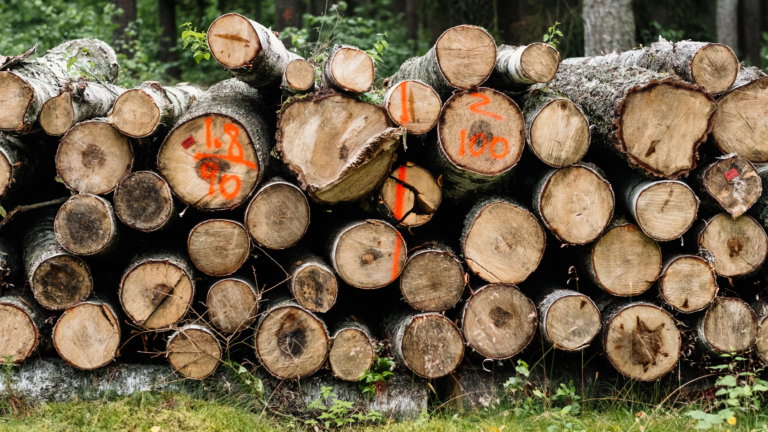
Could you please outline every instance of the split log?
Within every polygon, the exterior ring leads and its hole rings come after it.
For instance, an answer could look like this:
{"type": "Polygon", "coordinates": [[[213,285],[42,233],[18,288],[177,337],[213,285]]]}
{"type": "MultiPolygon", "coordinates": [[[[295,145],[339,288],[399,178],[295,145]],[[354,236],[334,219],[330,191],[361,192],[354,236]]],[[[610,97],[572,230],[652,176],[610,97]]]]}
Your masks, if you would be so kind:
{"type": "Polygon", "coordinates": [[[215,336],[210,330],[203,326],[191,324],[183,327],[169,337],[167,342],[166,355],[169,363],[174,370],[187,378],[201,380],[212,374],[216,369],[222,357],[222,350],[219,342],[215,336]]]}
{"type": "Polygon", "coordinates": [[[747,212],[760,197],[763,191],[761,178],[752,163],[745,159],[734,155],[730,155],[721,158],[697,171],[692,177],[699,196],[702,201],[702,206],[710,210],[719,212],[725,210],[734,218],[738,217],[747,212]]]}
{"type": "Polygon", "coordinates": [[[439,312],[447,310],[457,304],[463,294],[467,276],[461,263],[455,254],[448,248],[433,242],[417,247],[417,251],[412,253],[405,265],[400,281],[400,290],[406,302],[415,309],[424,312],[439,312]]]}
{"type": "Polygon", "coordinates": [[[665,310],[648,302],[638,301],[617,301],[608,299],[599,305],[603,321],[602,342],[605,355],[616,370],[623,375],[636,381],[655,381],[672,370],[676,365],[681,352],[681,337],[673,317],[665,310]]]}
{"type": "Polygon", "coordinates": [[[306,233],[310,222],[310,209],[305,194],[296,186],[278,177],[275,177],[264,183],[257,191],[248,206],[245,215],[245,225],[250,235],[259,245],[271,249],[285,249],[296,245],[306,233]]]}
{"type": "Polygon", "coordinates": [[[256,353],[265,369],[274,376],[280,379],[296,379],[311,376],[323,366],[329,353],[329,334],[324,322],[320,318],[286,297],[279,297],[270,301],[269,308],[262,315],[255,332],[255,345],[256,353]]]}
{"type": "Polygon", "coordinates": [[[658,285],[659,293],[664,302],[677,311],[683,313],[691,313],[703,310],[711,304],[719,290],[714,270],[711,264],[701,257],[694,255],[686,255],[676,254],[665,259],[658,285]]]}
{"type": "Polygon", "coordinates": [[[513,284],[524,281],[538,266],[543,256],[546,243],[546,233],[533,213],[518,203],[507,199],[490,197],[480,201],[467,214],[464,225],[461,242],[463,254],[469,268],[476,274],[488,282],[513,284]]]}
{"type": "Polygon", "coordinates": [[[429,85],[417,80],[404,80],[391,86],[384,95],[384,106],[392,122],[398,126],[405,128],[410,134],[419,135],[424,134],[432,130],[437,123],[442,107],[442,102],[439,96],[429,85]]]}
{"type": "Polygon", "coordinates": [[[340,278],[350,285],[363,289],[374,289],[383,287],[395,281],[400,275],[407,259],[407,247],[404,239],[394,227],[384,221],[369,219],[346,224],[332,235],[327,248],[331,264],[340,278]]]}
{"type": "Polygon", "coordinates": [[[62,138],[56,154],[56,169],[58,176],[68,188],[80,193],[105,194],[114,190],[119,182],[131,171],[134,157],[132,141],[108,124],[105,119],[95,119],[79,123],[70,129],[62,138]]]}
{"type": "Polygon", "coordinates": [[[158,169],[179,199],[186,204],[204,211],[231,209],[243,203],[263,178],[268,165],[273,132],[267,106],[258,91],[235,79],[230,79],[210,87],[177,122],[160,147],[157,157],[158,169]]]}
{"type": "Polygon", "coordinates": [[[280,152],[284,162],[296,175],[301,186],[316,201],[328,204],[355,201],[366,196],[379,187],[391,170],[402,131],[390,127],[390,122],[383,107],[359,101],[348,95],[331,93],[326,95],[310,97],[292,102],[282,110],[278,124],[276,151],[280,152]]]}
{"type": "Polygon", "coordinates": [[[764,363],[768,363],[768,325],[764,325],[768,316],[768,303],[762,298],[758,296],[758,297],[752,306],[756,313],[758,327],[755,345],[755,351],[760,360],[764,363]]]}
{"type": "Polygon", "coordinates": [[[26,185],[33,177],[38,170],[39,160],[39,151],[35,151],[31,145],[14,136],[8,134],[0,133],[0,199],[4,199],[12,195],[26,185]]]}
{"type": "Polygon", "coordinates": [[[506,359],[519,353],[531,342],[536,332],[538,324],[538,317],[534,303],[513,285],[503,284],[490,284],[480,288],[465,302],[461,317],[461,327],[467,345],[487,358],[498,359],[506,359]]]}
{"type": "Polygon", "coordinates": [[[401,309],[386,315],[383,322],[384,332],[388,340],[391,353],[398,364],[403,366],[417,375],[427,379],[438,378],[448,375],[456,369],[462,361],[464,353],[464,340],[461,333],[455,324],[443,315],[438,313],[421,313],[408,309],[401,309]]]}
{"type": "Polygon", "coordinates": [[[711,253],[714,258],[714,270],[717,275],[725,277],[735,277],[749,274],[761,267],[768,252],[768,237],[762,226],[749,215],[743,215],[735,219],[731,218],[728,213],[721,213],[706,220],[698,226],[694,234],[699,247],[711,253]]]}
{"type": "Polygon", "coordinates": [[[258,317],[258,302],[260,298],[257,286],[247,278],[232,276],[217,281],[211,286],[207,294],[206,303],[211,321],[221,332],[232,333],[244,330],[252,325],[258,317]]]}
{"type": "Polygon", "coordinates": [[[0,364],[3,364],[6,358],[10,356],[13,363],[18,364],[30,357],[35,351],[41,341],[43,334],[45,318],[33,299],[22,296],[17,293],[8,293],[0,298],[0,328],[4,330],[0,332],[0,364]]]}
{"type": "Polygon", "coordinates": [[[114,192],[113,200],[115,213],[122,222],[129,227],[144,232],[156,231],[164,228],[176,219],[178,207],[174,199],[169,185],[161,176],[151,171],[138,171],[129,174],[121,180],[114,192]]]}
{"type": "Polygon", "coordinates": [[[542,289],[541,299],[538,303],[538,309],[540,318],[539,329],[544,340],[557,349],[568,351],[579,351],[587,347],[599,333],[601,328],[601,317],[596,305],[589,297],[576,291],[554,287],[542,289]]]}
{"type": "Polygon", "coordinates": [[[110,202],[96,195],[86,194],[78,194],[73,196],[59,208],[54,223],[54,228],[57,240],[66,250],[76,255],[86,256],[107,254],[116,247],[119,231],[117,218],[110,202]]]}
{"type": "Polygon", "coordinates": [[[497,51],[495,41],[489,33],[478,27],[470,25],[461,25],[447,30],[438,38],[436,43],[424,56],[412,58],[403,63],[398,71],[389,80],[396,83],[405,80],[418,80],[432,87],[442,98],[446,98],[456,89],[465,90],[477,87],[484,83],[495,69],[497,51]]]}
{"type": "Polygon", "coordinates": [[[529,45],[521,46],[500,45],[497,49],[495,68],[488,82],[490,87],[514,91],[521,91],[535,84],[548,82],[554,77],[559,67],[561,59],[558,51],[550,45],[545,43],[534,43],[529,45]]]}
{"type": "Polygon", "coordinates": [[[144,328],[152,330],[159,330],[168,328],[174,325],[185,315],[193,300],[195,287],[195,280],[192,265],[183,254],[164,251],[156,251],[139,255],[133,259],[124,273],[120,285],[119,295],[123,310],[133,322],[144,328]]]}
{"type": "Polygon", "coordinates": [[[591,242],[601,235],[612,219],[615,205],[613,189],[601,170],[592,164],[578,163],[569,167],[544,171],[536,181],[533,191],[533,210],[552,234],[564,243],[580,245],[591,242]]]}
{"type": "Polygon", "coordinates": [[[93,294],[90,299],[66,310],[57,321],[53,331],[53,343],[59,355],[71,366],[83,370],[92,370],[100,368],[113,361],[117,354],[121,338],[120,317],[117,307],[93,294]]]}
{"type": "Polygon", "coordinates": [[[283,75],[281,88],[289,94],[298,95],[310,92],[315,91],[316,87],[315,74],[315,67],[309,62],[301,58],[295,58],[287,64],[283,75]]]}
{"type": "Polygon", "coordinates": [[[375,71],[373,59],[369,55],[359,48],[347,45],[335,45],[332,49],[325,63],[321,79],[324,86],[338,91],[354,93],[363,93],[371,89],[375,78],[375,71]]]}
{"type": "Polygon", "coordinates": [[[240,269],[247,260],[249,256],[251,244],[247,229],[238,222],[226,219],[210,219],[197,224],[190,232],[187,243],[188,252],[192,262],[200,271],[211,276],[227,276],[240,269]]]}
{"type": "Polygon", "coordinates": [[[379,213],[394,224],[409,228],[417,227],[425,224],[432,218],[442,200],[442,194],[440,186],[430,172],[423,168],[408,162],[393,170],[382,186],[377,207],[379,213]]]}
{"type": "Polygon", "coordinates": [[[716,95],[724,92],[730,88],[739,74],[739,62],[733,51],[727,45],[705,42],[696,42],[688,40],[674,43],[661,39],[648,47],[643,47],[618,54],[614,52],[608,55],[592,57],[571,58],[564,60],[563,64],[574,65],[578,64],[593,65],[610,64],[624,66],[633,66],[648,69],[655,72],[676,74],[687,81],[702,86],[711,93],[716,95]]]}
{"type": "Polygon", "coordinates": [[[670,241],[680,237],[692,226],[696,219],[699,205],[699,200],[693,190],[686,184],[680,181],[667,180],[655,181],[636,175],[629,174],[620,187],[622,197],[629,214],[642,230],[650,237],[658,241],[670,241]]]}
{"type": "Polygon", "coordinates": [[[615,66],[562,65],[554,80],[546,85],[547,89],[563,94],[579,106],[592,121],[594,142],[599,143],[603,150],[612,152],[652,175],[674,179],[696,167],[697,149],[710,130],[718,107],[711,94],[694,85],[668,78],[663,75],[640,68],[615,66]]]}
{"type": "Polygon", "coordinates": [[[58,94],[45,102],[41,109],[39,117],[40,125],[45,132],[52,136],[61,136],[78,123],[95,118],[105,117],[114,106],[115,102],[126,89],[111,84],[92,81],[82,78],[63,83],[58,94]]]}
{"type": "Polygon", "coordinates": [[[707,352],[718,354],[742,353],[751,349],[756,341],[758,330],[757,316],[752,308],[743,300],[735,298],[718,297],[711,305],[697,323],[696,327],[697,343],[707,352]]]}
{"type": "Polygon", "coordinates": [[[140,83],[133,89],[126,91],[119,96],[108,116],[108,122],[123,134],[136,138],[143,138],[157,135],[174,125],[180,117],[186,113],[194,102],[205,93],[203,89],[185,82],[174,86],[162,86],[159,82],[150,81],[140,83]]]}
{"type": "Polygon", "coordinates": [[[59,94],[61,83],[82,76],[98,76],[108,83],[114,83],[117,78],[119,68],[114,50],[104,42],[94,39],[78,39],[66,42],[48,51],[44,56],[31,60],[25,59],[0,71],[0,104],[3,108],[0,118],[0,130],[13,131],[24,133],[30,132],[45,102],[59,94]],[[89,64],[89,72],[84,71],[78,64],[67,67],[70,58],[75,58],[80,63],[89,64]]]}
{"type": "Polygon", "coordinates": [[[586,278],[609,294],[621,297],[633,297],[644,293],[656,282],[662,267],[662,258],[661,249],[658,243],[643,233],[640,228],[620,216],[613,221],[600,238],[581,252],[581,266],[586,278]]]}
{"type": "Polygon", "coordinates": [[[332,339],[329,357],[329,363],[334,376],[340,379],[348,381],[358,381],[364,373],[371,369],[375,358],[374,343],[369,328],[365,323],[353,316],[342,319],[334,325],[331,331],[332,339]]]}
{"type": "Polygon", "coordinates": [[[298,248],[291,257],[287,272],[290,276],[289,289],[291,294],[299,305],[312,312],[326,313],[336,303],[338,292],[338,282],[332,268],[318,256],[313,254],[305,248],[298,248]]]}
{"type": "Polygon", "coordinates": [[[89,267],[81,258],[71,254],[58,243],[54,230],[54,213],[45,213],[34,223],[26,234],[24,240],[24,259],[26,278],[36,299],[40,305],[47,309],[54,310],[65,310],[87,300],[93,288],[93,281],[89,267]]]}
{"type": "Polygon", "coordinates": [[[748,67],[741,70],[736,81],[730,89],[718,99],[718,114],[713,125],[712,136],[715,145],[725,154],[733,153],[754,163],[768,163],[768,121],[760,114],[768,108],[768,76],[756,67],[748,67]]]}

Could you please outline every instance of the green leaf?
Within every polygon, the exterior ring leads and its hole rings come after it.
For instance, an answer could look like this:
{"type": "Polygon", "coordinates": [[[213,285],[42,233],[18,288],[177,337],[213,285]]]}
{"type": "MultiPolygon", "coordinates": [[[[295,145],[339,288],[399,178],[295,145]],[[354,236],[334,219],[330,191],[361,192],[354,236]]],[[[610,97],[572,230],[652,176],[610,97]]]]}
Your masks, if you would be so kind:
{"type": "Polygon", "coordinates": [[[6,210],[1,206],[0,207],[0,217],[5,218],[7,214],[6,210]]]}

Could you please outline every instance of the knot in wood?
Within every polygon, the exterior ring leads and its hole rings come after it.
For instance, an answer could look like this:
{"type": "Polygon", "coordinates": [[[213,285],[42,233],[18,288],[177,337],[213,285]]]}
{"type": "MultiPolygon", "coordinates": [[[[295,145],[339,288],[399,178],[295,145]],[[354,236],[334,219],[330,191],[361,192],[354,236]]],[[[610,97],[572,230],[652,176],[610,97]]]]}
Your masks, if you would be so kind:
{"type": "Polygon", "coordinates": [[[364,264],[369,265],[375,262],[376,258],[374,254],[370,252],[369,252],[362,255],[361,260],[364,264]]]}

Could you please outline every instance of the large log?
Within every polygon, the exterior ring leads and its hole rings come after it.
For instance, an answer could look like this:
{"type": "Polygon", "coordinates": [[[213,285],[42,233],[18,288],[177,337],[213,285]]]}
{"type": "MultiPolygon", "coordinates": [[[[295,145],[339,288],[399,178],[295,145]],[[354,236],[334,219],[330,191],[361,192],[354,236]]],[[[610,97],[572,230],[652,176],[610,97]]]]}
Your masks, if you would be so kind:
{"type": "Polygon", "coordinates": [[[560,55],[556,49],[547,43],[534,43],[529,45],[517,46],[500,45],[497,49],[497,56],[494,70],[488,82],[489,86],[501,89],[515,91],[521,91],[535,84],[548,82],[555,76],[560,64],[560,55]]]}
{"type": "Polygon", "coordinates": [[[113,195],[114,210],[119,219],[129,227],[141,231],[150,232],[159,230],[167,226],[175,220],[178,212],[178,206],[173,196],[170,186],[161,176],[151,171],[138,171],[129,174],[120,181],[113,195]]]}
{"type": "Polygon", "coordinates": [[[309,92],[314,91],[316,87],[316,76],[315,67],[309,62],[301,58],[295,58],[287,64],[284,72],[281,87],[286,93],[299,95],[309,92]]]}
{"type": "Polygon", "coordinates": [[[373,59],[369,55],[359,48],[347,45],[335,45],[330,52],[324,66],[323,73],[321,77],[323,86],[339,91],[354,93],[362,93],[367,91],[372,87],[375,76],[375,72],[373,59]]]}
{"type": "Polygon", "coordinates": [[[244,330],[252,325],[258,317],[258,302],[260,298],[257,286],[246,277],[231,276],[220,280],[212,284],[207,294],[206,301],[211,322],[219,330],[226,333],[233,333],[244,330]]]}
{"type": "Polygon", "coordinates": [[[272,114],[258,91],[235,79],[230,79],[210,87],[177,122],[160,147],[157,157],[158,169],[179,199],[186,204],[205,211],[231,209],[243,203],[262,179],[268,166],[273,130],[269,118],[272,114]]]}
{"type": "Polygon", "coordinates": [[[532,212],[514,201],[497,197],[489,197],[478,202],[467,214],[464,225],[461,242],[463,255],[470,269],[476,274],[488,282],[513,284],[524,281],[538,266],[543,256],[546,243],[546,235],[541,225],[532,212]]]}
{"type": "Polygon", "coordinates": [[[369,327],[362,321],[352,315],[339,320],[331,329],[332,341],[328,359],[332,373],[340,379],[348,381],[358,381],[364,373],[370,370],[373,364],[375,356],[374,343],[369,327]]]}
{"type": "Polygon", "coordinates": [[[447,247],[432,242],[418,246],[416,252],[412,253],[405,265],[400,281],[400,290],[406,302],[415,309],[424,312],[439,312],[447,310],[457,304],[463,294],[465,285],[468,278],[461,263],[456,255],[447,247]]]}
{"type": "Polygon", "coordinates": [[[54,136],[64,135],[71,127],[83,121],[95,118],[105,117],[113,107],[118,98],[126,89],[108,83],[96,82],[80,77],[81,78],[63,83],[57,96],[53,97],[44,103],[41,109],[39,117],[40,126],[48,134],[54,136]]]}
{"type": "Polygon", "coordinates": [[[599,333],[602,325],[600,313],[595,304],[588,296],[571,290],[554,287],[548,287],[541,294],[541,299],[538,303],[538,308],[540,320],[539,327],[542,338],[555,348],[566,351],[579,351],[587,347],[599,333]]]}
{"type": "Polygon", "coordinates": [[[297,303],[311,312],[325,313],[333,307],[336,302],[339,288],[335,273],[331,267],[321,258],[302,247],[294,251],[289,262],[288,273],[290,275],[289,288],[291,294],[297,303]]]}
{"type": "Polygon", "coordinates": [[[343,94],[330,93],[323,95],[296,100],[283,108],[279,119],[276,150],[280,152],[283,161],[296,175],[301,186],[316,201],[329,204],[357,200],[366,196],[380,186],[391,170],[402,131],[390,127],[390,122],[383,107],[360,101],[343,94]]]}
{"type": "Polygon", "coordinates": [[[717,147],[725,154],[733,153],[754,163],[768,163],[768,122],[760,113],[768,109],[768,76],[756,67],[748,67],[741,70],[736,81],[730,89],[718,99],[718,113],[712,129],[712,138],[717,147]]]}
{"type": "Polygon", "coordinates": [[[117,218],[110,202],[96,195],[86,194],[78,194],[73,196],[59,208],[54,223],[56,238],[65,249],[74,254],[83,256],[98,255],[105,255],[115,248],[119,235],[119,227],[117,218]]]}
{"type": "Polygon", "coordinates": [[[45,317],[33,299],[21,295],[17,292],[12,292],[0,297],[0,329],[4,329],[0,333],[0,364],[3,364],[6,358],[10,357],[13,363],[18,364],[30,357],[35,351],[44,336],[45,317]]]}
{"type": "Polygon", "coordinates": [[[707,308],[715,298],[719,290],[714,270],[711,264],[700,256],[675,254],[665,258],[658,284],[659,293],[664,302],[677,311],[683,313],[693,313],[707,308]]]}
{"type": "Polygon", "coordinates": [[[4,199],[14,194],[21,189],[32,180],[36,172],[39,172],[39,152],[34,150],[30,144],[10,134],[0,133],[0,199],[4,199]]]}
{"type": "Polygon", "coordinates": [[[115,360],[120,344],[121,334],[119,309],[115,306],[94,294],[90,299],[66,310],[57,321],[53,331],[53,343],[58,353],[69,365],[82,370],[93,370],[104,366],[115,360]]]}
{"type": "Polygon", "coordinates": [[[697,171],[691,176],[702,203],[702,207],[712,211],[726,211],[734,218],[738,217],[747,212],[762,195],[762,184],[761,177],[751,162],[734,154],[721,158],[697,171]]]}
{"type": "Polygon", "coordinates": [[[222,349],[214,333],[204,326],[192,324],[183,327],[171,335],[168,339],[166,351],[166,356],[171,367],[186,378],[201,380],[211,375],[216,369],[222,357],[222,349]]]}
{"type": "Polygon", "coordinates": [[[187,83],[182,83],[175,86],[162,86],[159,82],[150,81],[140,83],[133,89],[126,91],[119,96],[108,116],[108,122],[123,134],[136,138],[144,138],[160,134],[176,123],[179,118],[186,113],[194,102],[203,95],[204,91],[198,87],[187,83]]]}
{"type": "Polygon", "coordinates": [[[377,208],[380,214],[394,224],[409,228],[425,225],[433,216],[442,200],[441,188],[430,172],[409,162],[405,164],[395,168],[383,184],[380,191],[377,208]]]}
{"type": "Polygon", "coordinates": [[[403,127],[411,134],[418,135],[424,134],[432,130],[437,123],[442,106],[442,102],[439,96],[429,85],[417,80],[405,80],[391,85],[384,96],[384,106],[392,122],[398,126],[403,127]]]}
{"type": "Polygon", "coordinates": [[[0,71],[0,104],[3,108],[0,118],[0,130],[13,131],[24,133],[31,131],[45,102],[58,95],[62,82],[68,82],[70,78],[76,78],[82,76],[96,76],[111,84],[117,79],[119,68],[114,50],[104,42],[94,39],[78,39],[66,42],[51,49],[45,55],[33,60],[24,59],[16,64],[7,65],[5,70],[0,71]],[[68,60],[75,57],[78,64],[68,67],[68,60]],[[80,64],[89,64],[89,71],[81,70],[80,64]]]}
{"type": "Polygon", "coordinates": [[[666,180],[654,181],[639,175],[628,174],[623,182],[619,187],[620,195],[630,216],[648,236],[658,241],[670,241],[680,237],[692,226],[696,219],[699,205],[699,199],[691,188],[681,181],[666,180]]]}
{"type": "Polygon", "coordinates": [[[562,65],[554,80],[546,85],[547,89],[564,94],[583,109],[594,125],[593,131],[594,142],[604,150],[617,154],[652,175],[674,179],[696,167],[697,149],[712,127],[717,107],[713,96],[699,87],[641,68],[617,66],[562,65]]]}
{"type": "Polygon", "coordinates": [[[241,268],[249,256],[251,245],[247,230],[243,225],[236,221],[225,219],[208,219],[196,225],[189,233],[187,244],[188,254],[193,264],[202,272],[211,276],[227,276],[241,268]]]}
{"type": "Polygon", "coordinates": [[[296,186],[278,177],[275,177],[265,182],[255,193],[247,208],[245,215],[245,225],[250,235],[259,245],[271,249],[285,249],[296,245],[306,233],[310,222],[310,209],[305,194],[296,186]]]}
{"type": "Polygon", "coordinates": [[[720,354],[741,353],[751,349],[756,341],[758,330],[757,316],[749,304],[738,298],[717,297],[695,326],[698,345],[708,353],[720,354]]]}
{"type": "Polygon", "coordinates": [[[750,274],[762,265],[768,253],[768,237],[762,226],[749,215],[743,215],[735,219],[726,213],[721,213],[707,219],[696,227],[695,238],[699,247],[711,253],[714,259],[714,270],[717,275],[725,277],[732,277],[750,274]]]}

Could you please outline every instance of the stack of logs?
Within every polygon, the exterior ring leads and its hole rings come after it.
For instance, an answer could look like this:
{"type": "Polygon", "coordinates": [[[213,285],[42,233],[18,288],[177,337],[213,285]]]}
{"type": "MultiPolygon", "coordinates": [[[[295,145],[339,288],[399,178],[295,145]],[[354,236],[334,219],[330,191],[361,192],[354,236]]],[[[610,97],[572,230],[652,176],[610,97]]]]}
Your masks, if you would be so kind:
{"type": "Polygon", "coordinates": [[[619,373],[638,381],[656,380],[677,366],[685,345],[695,341],[694,357],[751,350],[768,362],[768,309],[762,299],[762,267],[768,252],[768,198],[761,192],[768,177],[768,75],[740,64],[728,46],[702,42],[660,42],[624,53],[563,60],[550,45],[499,46],[485,30],[468,24],[448,29],[424,56],[407,60],[377,94],[375,63],[367,53],[353,46],[335,45],[320,66],[286,50],[273,31],[236,13],[215,20],[207,32],[211,54],[234,77],[204,90],[191,84],[167,86],[147,81],[130,90],[113,85],[119,70],[114,51],[100,40],[67,41],[38,58],[0,56],[0,194],[10,212],[0,224],[3,285],[0,301],[0,358],[18,363],[50,345],[71,366],[89,371],[130,355],[130,340],[164,340],[160,350],[177,372],[195,380],[209,376],[230,353],[232,341],[245,341],[243,358],[256,357],[265,370],[281,380],[307,377],[326,367],[339,379],[355,381],[372,367],[375,356],[393,356],[398,368],[424,378],[442,378],[472,359],[508,359],[518,355],[538,336],[553,349],[574,352],[596,345],[619,373]]]}

